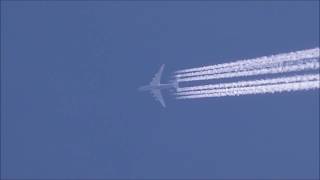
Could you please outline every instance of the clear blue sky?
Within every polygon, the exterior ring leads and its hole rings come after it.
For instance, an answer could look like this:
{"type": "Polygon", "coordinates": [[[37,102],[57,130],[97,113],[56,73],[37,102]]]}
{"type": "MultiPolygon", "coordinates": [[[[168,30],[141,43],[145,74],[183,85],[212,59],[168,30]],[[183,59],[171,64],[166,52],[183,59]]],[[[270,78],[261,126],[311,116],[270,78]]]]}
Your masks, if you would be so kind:
{"type": "Polygon", "coordinates": [[[163,80],[168,81],[173,70],[227,62],[238,59],[249,58],[311,48],[319,46],[319,1],[281,2],[197,2],[193,1],[159,2],[88,2],[84,1],[18,2],[1,1],[1,178],[185,178],[319,178],[319,90],[313,91],[277,94],[190,100],[175,100],[168,92],[164,94],[168,107],[164,110],[149,94],[137,92],[137,88],[149,82],[162,63],[166,65],[163,80]]]}

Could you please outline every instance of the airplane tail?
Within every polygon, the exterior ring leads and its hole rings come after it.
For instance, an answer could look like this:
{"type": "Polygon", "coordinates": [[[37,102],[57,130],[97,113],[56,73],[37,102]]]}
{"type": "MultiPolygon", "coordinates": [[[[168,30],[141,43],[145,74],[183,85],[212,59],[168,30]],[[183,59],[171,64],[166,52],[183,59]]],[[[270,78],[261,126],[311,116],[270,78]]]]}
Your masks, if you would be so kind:
{"type": "Polygon", "coordinates": [[[172,80],[173,87],[174,87],[176,91],[179,87],[179,81],[178,83],[177,79],[173,79],[175,80],[172,80]]]}

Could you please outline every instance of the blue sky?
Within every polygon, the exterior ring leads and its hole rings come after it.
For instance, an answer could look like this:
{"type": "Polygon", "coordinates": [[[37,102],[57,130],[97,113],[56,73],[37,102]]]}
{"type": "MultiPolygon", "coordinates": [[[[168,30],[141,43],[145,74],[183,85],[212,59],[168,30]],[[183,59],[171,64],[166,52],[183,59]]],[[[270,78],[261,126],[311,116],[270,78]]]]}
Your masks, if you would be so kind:
{"type": "Polygon", "coordinates": [[[175,100],[168,92],[164,93],[168,107],[164,109],[147,93],[139,93],[136,88],[149,82],[162,63],[166,64],[163,80],[168,81],[172,72],[179,69],[229,62],[234,60],[319,47],[319,1],[275,2],[232,2],[182,1],[168,2],[115,2],[57,1],[43,2],[1,1],[1,178],[185,178],[235,178],[319,178],[319,90],[269,95],[259,95],[190,100],[175,100]]]}

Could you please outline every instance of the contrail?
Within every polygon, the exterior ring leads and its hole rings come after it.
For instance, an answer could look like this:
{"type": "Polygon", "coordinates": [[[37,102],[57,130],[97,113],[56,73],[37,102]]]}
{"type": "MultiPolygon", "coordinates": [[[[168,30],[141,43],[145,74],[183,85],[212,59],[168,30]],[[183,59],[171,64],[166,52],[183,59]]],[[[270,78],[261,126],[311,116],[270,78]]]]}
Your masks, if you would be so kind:
{"type": "Polygon", "coordinates": [[[249,70],[245,71],[234,72],[217,74],[209,75],[202,75],[191,77],[181,78],[177,78],[178,83],[179,82],[186,82],[200,80],[206,80],[215,79],[228,78],[246,76],[262,75],[267,74],[275,74],[280,73],[295,72],[309,70],[314,70],[319,69],[319,58],[314,58],[310,59],[304,60],[299,63],[292,65],[279,66],[267,68],[249,70]]]}
{"type": "Polygon", "coordinates": [[[181,70],[175,72],[177,78],[198,75],[196,71],[203,71],[210,70],[211,73],[218,73],[234,71],[249,69],[254,67],[256,68],[270,64],[277,63],[281,63],[289,61],[295,61],[299,60],[304,59],[319,57],[319,49],[318,47],[316,48],[299,51],[269,56],[266,56],[258,58],[244,60],[240,60],[235,62],[219,64],[217,65],[213,65],[196,68],[187,69],[181,70]]]}
{"type": "Polygon", "coordinates": [[[274,78],[266,79],[254,80],[246,81],[242,81],[227,83],[212,84],[206,85],[197,86],[187,87],[178,88],[177,91],[176,95],[185,95],[196,94],[203,91],[199,91],[202,90],[222,89],[229,88],[243,87],[250,86],[254,86],[272,84],[288,83],[297,82],[304,82],[309,81],[320,80],[319,74],[309,74],[307,75],[295,75],[291,76],[274,78]]]}
{"type": "Polygon", "coordinates": [[[300,72],[299,75],[288,75],[280,77],[251,80],[242,80],[234,82],[212,84],[178,88],[175,94],[177,99],[187,99],[213,97],[234,96],[253,94],[259,94],[297,91],[315,89],[319,89],[320,83],[320,79],[319,72],[315,73],[314,70],[319,70],[320,65],[319,58],[319,47],[316,48],[270,56],[266,56],[258,58],[238,61],[234,62],[188,69],[176,71],[174,77],[179,82],[189,82],[203,80],[230,78],[243,77],[243,78],[252,76],[265,75],[292,73],[300,72]]]}
{"type": "MultiPolygon", "coordinates": [[[[228,67],[216,69],[206,70],[201,71],[193,72],[188,73],[180,74],[175,75],[176,78],[182,78],[195,76],[204,75],[211,75],[224,73],[233,72],[244,71],[256,69],[267,68],[283,66],[287,66],[296,64],[300,64],[303,62],[317,58],[318,57],[311,57],[313,58],[294,59],[293,60],[283,59],[283,61],[278,59],[274,59],[274,61],[266,62],[267,61],[263,62],[254,64],[247,65],[243,65],[228,67]]],[[[267,60],[269,61],[271,59],[267,60]]]]}
{"type": "Polygon", "coordinates": [[[276,93],[277,92],[289,92],[294,91],[305,90],[318,89],[320,85],[318,80],[311,80],[313,81],[301,82],[288,83],[278,84],[271,84],[258,86],[244,87],[239,87],[226,89],[206,90],[200,92],[202,93],[198,94],[181,96],[177,97],[177,99],[191,99],[198,98],[215,97],[232,96],[236,96],[254,94],[276,93]]]}

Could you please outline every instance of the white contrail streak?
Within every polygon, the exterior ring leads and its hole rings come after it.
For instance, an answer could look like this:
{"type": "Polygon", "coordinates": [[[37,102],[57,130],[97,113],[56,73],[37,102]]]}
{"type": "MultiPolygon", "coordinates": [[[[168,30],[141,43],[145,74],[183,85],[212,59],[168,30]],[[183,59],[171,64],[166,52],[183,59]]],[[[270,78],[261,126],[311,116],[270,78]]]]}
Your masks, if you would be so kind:
{"type": "Polygon", "coordinates": [[[197,71],[202,71],[211,70],[212,73],[219,73],[232,71],[243,70],[254,67],[258,67],[264,65],[276,63],[282,63],[288,61],[295,61],[299,60],[304,59],[319,57],[319,49],[318,47],[316,48],[299,51],[289,53],[277,54],[279,55],[266,56],[258,58],[243,60],[235,61],[237,62],[226,63],[195,68],[181,70],[174,72],[177,74],[176,77],[183,77],[196,75],[197,74],[192,74],[197,71]]]}
{"type": "Polygon", "coordinates": [[[309,59],[307,62],[303,61],[300,63],[292,65],[283,66],[279,66],[261,69],[256,69],[244,71],[226,73],[209,75],[201,75],[192,77],[182,78],[177,78],[178,83],[179,82],[184,82],[200,80],[208,80],[213,79],[228,78],[246,76],[262,75],[267,74],[273,74],[291,72],[295,72],[309,70],[314,70],[319,69],[319,58],[315,58],[313,59],[309,59]]]}
{"type": "Polygon", "coordinates": [[[320,80],[319,74],[310,74],[306,75],[295,75],[287,77],[281,77],[268,79],[252,80],[246,81],[242,81],[227,83],[212,84],[206,85],[197,86],[187,87],[178,88],[177,91],[176,95],[185,95],[196,94],[202,91],[198,91],[200,90],[206,90],[219,89],[232,88],[250,86],[254,86],[270,84],[288,83],[297,82],[303,82],[316,80],[320,80]]]}
{"type": "Polygon", "coordinates": [[[177,78],[182,78],[194,76],[205,75],[211,75],[225,73],[242,71],[246,71],[256,69],[268,68],[284,66],[288,66],[297,64],[301,64],[308,61],[315,59],[319,57],[312,57],[314,58],[296,59],[289,60],[287,59],[283,59],[283,61],[281,61],[278,59],[274,59],[274,61],[270,61],[269,62],[270,58],[267,63],[266,61],[264,62],[253,64],[247,65],[243,65],[228,67],[216,69],[207,70],[194,72],[187,73],[183,74],[178,74],[174,76],[177,78]]]}
{"type": "MultiPolygon", "coordinates": [[[[245,77],[261,75],[282,74],[282,73],[297,72],[309,73],[319,70],[320,64],[319,53],[320,51],[318,47],[317,48],[281,54],[246,60],[242,60],[234,62],[188,69],[176,71],[174,77],[179,82],[188,82],[201,80],[220,79],[226,78],[245,77]]],[[[213,97],[234,96],[253,94],[260,94],[282,92],[299,91],[301,90],[320,89],[320,80],[319,73],[313,73],[311,74],[304,74],[278,77],[276,78],[268,78],[264,79],[240,81],[224,83],[201,85],[189,87],[182,87],[178,88],[176,94],[178,99],[187,99],[213,97]]]]}
{"type": "Polygon", "coordinates": [[[190,95],[182,96],[177,97],[177,99],[187,99],[200,98],[215,97],[232,96],[236,96],[254,94],[276,93],[277,92],[287,92],[303,90],[319,89],[320,83],[319,85],[319,80],[313,80],[315,81],[299,82],[289,83],[277,84],[273,84],[257,86],[247,87],[240,87],[227,89],[207,90],[201,92],[201,94],[190,95]]]}

